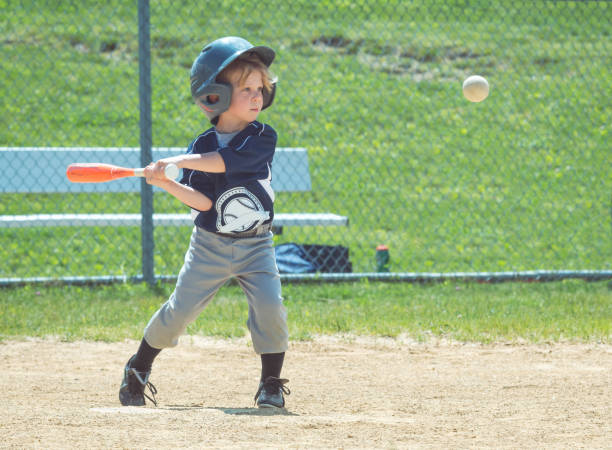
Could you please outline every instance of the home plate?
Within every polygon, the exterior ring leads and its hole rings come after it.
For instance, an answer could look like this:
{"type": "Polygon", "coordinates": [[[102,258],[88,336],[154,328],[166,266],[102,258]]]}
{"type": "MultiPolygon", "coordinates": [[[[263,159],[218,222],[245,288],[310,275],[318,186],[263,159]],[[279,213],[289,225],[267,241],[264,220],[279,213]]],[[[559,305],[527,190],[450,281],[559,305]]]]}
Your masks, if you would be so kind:
{"type": "Polygon", "coordinates": [[[90,411],[107,414],[135,414],[133,415],[142,414],[156,414],[166,411],[162,409],[152,408],[146,408],[130,406],[125,407],[98,407],[90,408],[90,411]]]}

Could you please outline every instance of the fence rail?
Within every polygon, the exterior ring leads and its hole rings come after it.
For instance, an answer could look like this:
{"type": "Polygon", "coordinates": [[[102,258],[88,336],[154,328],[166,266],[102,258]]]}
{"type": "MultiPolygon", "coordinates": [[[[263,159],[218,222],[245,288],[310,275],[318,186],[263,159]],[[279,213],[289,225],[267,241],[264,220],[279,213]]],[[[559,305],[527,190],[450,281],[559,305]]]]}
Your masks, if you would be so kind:
{"type": "MultiPolygon", "coordinates": [[[[526,271],[522,272],[428,273],[424,272],[416,273],[382,273],[378,272],[364,273],[328,273],[306,274],[281,274],[281,280],[288,282],[349,282],[366,280],[374,281],[422,283],[463,282],[492,283],[517,282],[551,282],[574,279],[594,282],[612,279],[612,271],[526,271]]],[[[122,283],[136,283],[146,281],[143,275],[129,277],[123,276],[63,277],[4,278],[0,278],[0,286],[11,287],[36,284],[49,285],[61,284],[66,285],[98,285],[122,283]]],[[[178,275],[156,275],[156,281],[163,282],[176,282],[178,275]]]]}

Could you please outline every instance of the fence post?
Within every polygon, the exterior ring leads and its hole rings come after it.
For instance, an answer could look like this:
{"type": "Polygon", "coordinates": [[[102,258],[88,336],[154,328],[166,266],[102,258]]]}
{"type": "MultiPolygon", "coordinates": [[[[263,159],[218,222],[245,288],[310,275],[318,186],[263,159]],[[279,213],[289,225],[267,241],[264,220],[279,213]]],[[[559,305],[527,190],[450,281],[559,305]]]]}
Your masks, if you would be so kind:
{"type": "MultiPolygon", "coordinates": [[[[141,164],[143,168],[152,161],[152,131],[151,108],[151,75],[150,52],[150,15],[149,0],[138,0],[138,26],[139,83],[140,131],[141,164]]],[[[142,254],[142,272],[145,281],[150,284],[155,283],[154,262],[153,199],[153,193],[152,186],[147,184],[144,177],[141,181],[141,213],[142,217],[141,230],[142,254]]]]}

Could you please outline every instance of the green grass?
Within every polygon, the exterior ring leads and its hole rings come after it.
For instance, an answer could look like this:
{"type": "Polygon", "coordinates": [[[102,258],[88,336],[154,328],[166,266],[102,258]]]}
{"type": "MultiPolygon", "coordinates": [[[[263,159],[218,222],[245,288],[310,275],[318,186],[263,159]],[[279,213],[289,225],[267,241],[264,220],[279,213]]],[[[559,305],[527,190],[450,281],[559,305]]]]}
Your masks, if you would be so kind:
{"type": "MultiPolygon", "coordinates": [[[[275,48],[279,54],[273,68],[280,78],[275,104],[260,117],[279,131],[279,146],[303,146],[309,148],[313,192],[277,195],[277,212],[335,212],[350,217],[349,228],[288,228],[275,241],[347,245],[355,271],[373,271],[375,246],[383,242],[391,247],[391,271],[422,271],[599,270],[612,268],[609,203],[611,190],[609,128],[612,121],[610,60],[612,5],[608,2],[371,1],[274,1],[257,10],[248,2],[227,0],[220,15],[214,3],[182,4],[167,1],[151,2],[154,146],[184,146],[208,125],[191,101],[187,76],[191,62],[204,43],[222,35],[240,35],[275,48]],[[490,97],[481,104],[469,104],[460,93],[461,80],[474,72],[488,77],[492,88],[490,97]]],[[[3,58],[0,63],[1,146],[139,146],[137,17],[134,4],[117,0],[90,2],[0,1],[3,58]]],[[[2,230],[0,244],[0,276],[133,275],[140,273],[140,237],[136,229],[2,230]]],[[[0,214],[83,212],[139,212],[138,194],[42,195],[0,193],[0,214]]],[[[171,275],[178,271],[188,242],[188,230],[156,230],[156,272],[171,275]]],[[[185,211],[180,203],[158,194],[155,207],[158,212],[185,211]]]]}
{"type": "MultiPolygon", "coordinates": [[[[467,342],[530,342],[534,343],[566,341],[611,343],[612,334],[612,294],[605,282],[564,281],[544,284],[524,284],[510,283],[501,285],[450,283],[425,285],[396,283],[286,284],[282,291],[289,314],[291,340],[309,340],[319,335],[379,336],[390,337],[402,336],[423,341],[436,337],[467,342]]],[[[67,341],[84,340],[119,341],[125,339],[141,339],[144,325],[173,290],[173,285],[163,284],[150,288],[143,284],[125,284],[99,287],[26,287],[0,290],[0,340],[19,339],[27,337],[52,337],[67,341]]],[[[243,293],[236,285],[230,285],[223,288],[214,300],[188,329],[189,334],[228,338],[249,336],[246,328],[247,306],[243,293]]]]}
{"type": "MultiPolygon", "coordinates": [[[[228,0],[222,6],[208,1],[184,5],[166,0],[151,3],[154,146],[184,146],[208,125],[189,99],[188,70],[201,45],[222,35],[239,35],[278,50],[273,68],[280,80],[275,104],[260,117],[279,131],[279,146],[303,146],[309,148],[313,192],[278,194],[277,212],[336,212],[350,217],[349,228],[288,228],[275,240],[348,246],[355,271],[374,271],[374,247],[381,242],[390,246],[392,271],[412,272],[612,269],[609,206],[612,179],[609,174],[612,77],[610,71],[612,3],[586,2],[456,0],[431,2],[332,0],[259,3],[228,0]],[[473,72],[486,76],[492,85],[491,95],[483,104],[468,104],[460,94],[461,81],[473,72]]],[[[134,2],[88,0],[76,2],[0,0],[1,57],[0,62],[0,146],[139,146],[137,16],[134,2]]],[[[570,341],[611,343],[612,299],[607,284],[567,281],[542,284],[413,284],[389,283],[285,284],[284,290],[292,339],[303,340],[321,334],[388,336],[406,335],[419,341],[435,337],[478,342],[529,342],[570,341]]],[[[0,289],[0,340],[53,336],[65,340],[87,339],[109,341],[141,338],[144,325],[172,290],[172,286],[123,285],[90,287],[29,287],[0,289]]],[[[1,230],[0,239],[0,277],[91,275],[134,275],[140,273],[140,235],[138,229],[118,228],[1,230]]],[[[0,194],[0,214],[83,212],[139,212],[141,199],[136,194],[0,194]]],[[[228,285],[188,331],[193,334],[227,337],[244,336],[247,307],[241,291],[228,285]]],[[[157,274],[178,274],[188,242],[189,228],[156,229],[155,261],[157,274]]],[[[166,195],[156,195],[156,212],[184,212],[184,207],[166,195]]]]}

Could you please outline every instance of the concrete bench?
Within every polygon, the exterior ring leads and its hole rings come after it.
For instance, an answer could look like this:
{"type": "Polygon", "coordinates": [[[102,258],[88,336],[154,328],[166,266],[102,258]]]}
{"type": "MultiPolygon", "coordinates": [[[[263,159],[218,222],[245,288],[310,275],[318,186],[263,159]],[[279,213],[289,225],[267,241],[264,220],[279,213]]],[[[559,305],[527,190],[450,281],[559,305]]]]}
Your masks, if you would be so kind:
{"type": "MultiPolygon", "coordinates": [[[[4,176],[0,177],[0,193],[25,193],[140,192],[141,184],[139,178],[126,178],[104,183],[82,184],[68,181],[65,174],[66,167],[72,162],[99,162],[131,167],[140,167],[140,149],[131,147],[0,147],[0,167],[5,169],[4,176]]],[[[141,214],[120,214],[110,213],[76,214],[50,214],[0,215],[0,228],[88,226],[139,226],[141,222],[141,214]]],[[[306,192],[312,189],[306,148],[277,148],[275,155],[272,173],[272,187],[277,192],[306,192]]],[[[274,229],[277,234],[282,232],[283,226],[348,226],[348,217],[330,213],[284,213],[276,212],[274,218],[274,229]]],[[[191,215],[187,212],[179,214],[153,214],[153,222],[155,226],[193,226],[191,215]]],[[[185,153],[185,148],[167,147],[152,148],[153,160],[185,153]]],[[[159,188],[154,188],[154,192],[162,192],[159,188]]]]}

